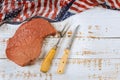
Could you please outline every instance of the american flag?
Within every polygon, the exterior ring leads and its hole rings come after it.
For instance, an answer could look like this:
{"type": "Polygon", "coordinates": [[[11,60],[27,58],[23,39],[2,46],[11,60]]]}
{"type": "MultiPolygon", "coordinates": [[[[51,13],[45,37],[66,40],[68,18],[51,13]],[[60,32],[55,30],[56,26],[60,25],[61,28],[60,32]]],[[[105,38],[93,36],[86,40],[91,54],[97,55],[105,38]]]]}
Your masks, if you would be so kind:
{"type": "Polygon", "coordinates": [[[84,11],[88,9],[94,8],[96,6],[101,6],[105,8],[116,10],[120,10],[120,0],[1,0],[0,3],[0,22],[7,20],[9,22],[13,23],[18,22],[22,22],[32,17],[41,17],[49,20],[50,21],[60,21],[65,19],[71,16],[84,11]]]}

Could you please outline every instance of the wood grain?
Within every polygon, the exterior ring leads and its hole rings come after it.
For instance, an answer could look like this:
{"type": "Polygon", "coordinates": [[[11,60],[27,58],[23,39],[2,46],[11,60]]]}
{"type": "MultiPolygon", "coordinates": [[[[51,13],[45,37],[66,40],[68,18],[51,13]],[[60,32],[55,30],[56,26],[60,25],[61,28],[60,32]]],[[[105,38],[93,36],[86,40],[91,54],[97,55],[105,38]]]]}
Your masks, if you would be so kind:
{"type": "Polygon", "coordinates": [[[65,72],[65,74],[61,75],[56,72],[58,64],[60,59],[54,59],[52,65],[52,66],[49,72],[47,73],[43,73],[39,71],[39,69],[41,62],[42,59],[37,60],[37,61],[34,65],[23,67],[21,67],[6,59],[4,60],[0,60],[0,66],[1,64],[0,73],[0,78],[7,80],[7,79],[12,80],[14,79],[19,80],[32,80],[32,79],[36,80],[40,79],[38,80],[56,80],[60,79],[73,80],[75,78],[79,78],[83,80],[106,80],[104,79],[109,80],[116,80],[120,78],[119,73],[120,75],[120,59],[99,59],[101,58],[93,59],[89,59],[71,58],[73,59],[69,59],[67,63],[67,68],[65,72]],[[73,75],[72,76],[72,77],[69,76],[73,75]],[[8,66],[9,64],[9,68],[8,66]]]}
{"type": "Polygon", "coordinates": [[[15,32],[20,25],[13,25],[5,24],[1,27],[0,28],[0,80],[59,80],[88,80],[119,80],[120,78],[120,26],[119,28],[120,22],[120,17],[119,12],[110,10],[108,10],[101,8],[95,8],[71,17],[62,22],[52,23],[53,26],[60,32],[63,28],[65,26],[70,26],[70,29],[69,29],[65,38],[63,38],[63,41],[59,44],[60,48],[58,48],[57,53],[52,63],[51,69],[48,73],[44,73],[40,72],[40,66],[46,54],[54,45],[57,41],[59,39],[59,35],[47,37],[44,41],[44,44],[42,48],[42,52],[39,58],[34,65],[27,66],[25,67],[21,67],[17,65],[13,62],[7,59],[6,55],[5,54],[5,50],[7,42],[8,39],[13,36],[15,32]],[[57,73],[58,64],[60,59],[63,54],[63,50],[67,47],[67,43],[70,39],[73,32],[75,28],[80,23],[81,27],[75,39],[75,41],[72,47],[69,58],[68,57],[67,67],[65,71],[65,74],[61,75],[57,73]]]}

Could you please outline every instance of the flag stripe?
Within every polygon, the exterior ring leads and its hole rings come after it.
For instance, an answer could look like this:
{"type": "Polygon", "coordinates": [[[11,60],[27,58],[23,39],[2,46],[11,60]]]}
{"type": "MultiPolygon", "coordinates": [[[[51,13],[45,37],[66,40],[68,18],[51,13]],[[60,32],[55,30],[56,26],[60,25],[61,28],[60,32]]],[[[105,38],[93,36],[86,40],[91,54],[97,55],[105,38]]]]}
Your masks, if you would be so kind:
{"type": "Polygon", "coordinates": [[[120,7],[117,3],[117,0],[113,0],[113,5],[114,3],[115,8],[119,9],[120,7]]]}
{"type": "Polygon", "coordinates": [[[11,2],[13,1],[9,0],[8,0],[8,4],[7,9],[8,11],[11,10],[11,5],[12,3],[11,2]]]}
{"type": "Polygon", "coordinates": [[[120,1],[118,0],[116,0],[116,3],[119,7],[120,9],[120,1]]]}
{"type": "Polygon", "coordinates": [[[13,0],[11,3],[11,7],[9,8],[12,8],[13,11],[15,9],[15,5],[14,5],[16,0],[13,0]]]}
{"type": "Polygon", "coordinates": [[[36,15],[38,15],[38,13],[41,8],[41,0],[38,0],[38,3],[36,15]]]}
{"type": "MultiPolygon", "coordinates": [[[[18,22],[23,20],[22,17],[22,12],[24,15],[23,9],[24,11],[25,6],[24,5],[22,10],[18,15],[15,20],[18,22]]],[[[18,2],[18,7],[22,7],[22,5],[26,2],[18,2]]]]}
{"type": "Polygon", "coordinates": [[[93,6],[90,6],[85,3],[84,2],[79,0],[78,3],[83,5],[87,8],[93,8],[93,6]]]}
{"type": "Polygon", "coordinates": [[[91,1],[85,0],[78,0],[84,3],[89,6],[96,6],[98,4],[93,3],[89,2],[91,1]]]}
{"type": "MultiPolygon", "coordinates": [[[[15,0],[4,0],[2,4],[1,2],[2,6],[0,14],[0,19],[3,19],[6,13],[9,12],[13,11],[13,10],[22,7],[20,6],[24,6],[22,8],[22,10],[15,19],[17,21],[22,21],[26,19],[27,18],[29,18],[35,16],[35,15],[45,17],[51,19],[55,19],[55,18],[57,15],[61,10],[63,8],[73,0],[19,0],[21,1],[15,0]]],[[[118,0],[75,0],[75,1],[72,5],[68,11],[72,13],[72,12],[74,13],[78,13],[88,9],[92,8],[101,4],[105,7],[108,8],[117,9],[115,8],[120,9],[120,1],[118,0]]]]}
{"type": "Polygon", "coordinates": [[[42,11],[43,12],[39,14],[42,15],[43,15],[47,7],[47,4],[48,0],[44,0],[45,2],[44,3],[44,7],[42,11]]]}
{"type": "Polygon", "coordinates": [[[34,12],[35,7],[35,3],[33,2],[31,2],[31,8],[30,6],[31,15],[29,16],[34,17],[32,15],[34,12]]]}
{"type": "Polygon", "coordinates": [[[33,12],[32,16],[35,16],[37,11],[38,2],[36,0],[35,2],[34,13],[33,12]]]}
{"type": "Polygon", "coordinates": [[[51,7],[52,5],[51,12],[49,14],[48,18],[52,19],[51,18],[52,14],[53,15],[55,9],[54,5],[55,6],[54,4],[55,0],[52,0],[52,4],[51,7]]]}
{"type": "Polygon", "coordinates": [[[58,8],[60,9],[59,4],[60,6],[60,0],[55,0],[54,5],[54,11],[52,16],[50,17],[53,19],[56,17],[57,13],[58,11],[59,13],[58,8]]]}
{"type": "Polygon", "coordinates": [[[94,3],[99,4],[97,0],[90,0],[94,3]]]}
{"type": "Polygon", "coordinates": [[[112,8],[115,8],[114,2],[112,0],[108,0],[111,5],[112,8]]]}
{"type": "Polygon", "coordinates": [[[28,3],[26,2],[24,2],[25,6],[24,4],[25,8],[24,11],[24,15],[27,19],[29,16],[28,12],[27,14],[28,8],[28,3]]]}
{"type": "Polygon", "coordinates": [[[10,0],[5,0],[4,3],[5,7],[3,11],[5,12],[3,13],[5,13],[9,12],[8,5],[9,5],[8,2],[10,0]]]}
{"type": "Polygon", "coordinates": [[[0,13],[0,21],[2,21],[4,19],[5,15],[6,14],[0,13]]]}
{"type": "Polygon", "coordinates": [[[109,6],[111,6],[111,3],[110,5],[109,0],[106,0],[106,4],[109,6]]]}
{"type": "Polygon", "coordinates": [[[81,1],[77,1],[75,2],[74,2],[72,6],[70,8],[71,11],[77,13],[85,10],[86,8],[87,10],[87,6],[84,5],[79,2],[81,1]]]}
{"type": "Polygon", "coordinates": [[[91,8],[92,8],[97,5],[98,5],[98,2],[96,0],[92,0],[96,3],[94,3],[89,0],[90,1],[86,0],[78,0],[74,2],[69,11],[74,12],[72,13],[77,13],[88,9],[91,8]],[[75,8],[76,8],[76,9],[75,10],[75,8]]]}
{"type": "Polygon", "coordinates": [[[70,6],[70,9],[75,11],[78,12],[82,12],[82,10],[79,10],[79,9],[72,6],[71,8],[70,6]]]}
{"type": "Polygon", "coordinates": [[[43,14],[42,15],[44,18],[45,16],[48,12],[50,8],[49,7],[50,0],[49,1],[47,0],[46,5],[47,3],[46,8],[47,9],[45,9],[43,14]]]}
{"type": "Polygon", "coordinates": [[[38,13],[38,16],[41,14],[44,8],[43,6],[45,5],[43,4],[45,0],[41,0],[41,8],[38,13]]]}
{"type": "Polygon", "coordinates": [[[52,7],[53,3],[52,5],[52,0],[50,0],[49,7],[49,9],[46,15],[45,14],[45,18],[46,16],[47,18],[52,10],[52,7]]]}
{"type": "Polygon", "coordinates": [[[86,9],[88,8],[84,5],[77,3],[79,2],[74,2],[73,5],[77,5],[79,9],[79,7],[86,9]]]}
{"type": "Polygon", "coordinates": [[[97,0],[98,3],[101,4],[105,2],[104,0],[97,0]]]}

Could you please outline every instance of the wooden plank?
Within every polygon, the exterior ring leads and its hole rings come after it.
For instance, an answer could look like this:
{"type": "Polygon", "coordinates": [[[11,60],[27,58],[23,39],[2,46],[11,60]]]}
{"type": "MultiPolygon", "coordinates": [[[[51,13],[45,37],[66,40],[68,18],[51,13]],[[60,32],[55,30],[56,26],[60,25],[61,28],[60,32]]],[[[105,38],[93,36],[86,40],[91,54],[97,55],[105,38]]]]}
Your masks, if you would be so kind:
{"type": "MultiPolygon", "coordinates": [[[[119,20],[120,22],[120,17],[119,12],[111,10],[107,10],[102,8],[97,8],[99,9],[88,10],[77,15],[75,15],[71,17],[60,23],[59,24],[62,26],[68,25],[71,26],[71,29],[70,29],[72,32],[77,25],[81,25],[81,29],[80,30],[81,36],[85,36],[92,35],[96,37],[120,37],[120,33],[119,31],[120,29],[119,24],[120,26],[119,20]]],[[[55,27],[58,27],[57,29],[59,30],[59,25],[57,24],[59,23],[55,23],[55,27]]]]}
{"type": "Polygon", "coordinates": [[[59,39],[57,35],[53,37],[48,37],[44,42],[43,48],[42,49],[42,53],[40,57],[36,62],[34,65],[23,67],[21,67],[17,65],[11,61],[7,59],[6,58],[5,53],[6,43],[8,39],[9,38],[14,35],[15,32],[19,26],[20,25],[10,25],[6,24],[1,27],[0,28],[0,80],[50,80],[59,80],[57,79],[66,80],[73,80],[75,79],[80,80],[78,79],[85,80],[119,80],[120,78],[120,31],[119,33],[120,28],[119,25],[120,17],[119,12],[110,10],[104,10],[100,8],[100,9],[93,10],[89,10],[80,14],[73,16],[66,20],[58,23],[52,23],[57,30],[60,32],[65,25],[70,26],[71,26],[64,41],[59,46],[63,47],[62,48],[58,50],[57,55],[56,55],[51,68],[49,72],[47,73],[43,73],[39,71],[40,66],[42,61],[46,54],[49,50],[57,41],[59,39]],[[63,49],[67,46],[67,42],[70,40],[70,36],[71,36],[75,28],[79,23],[81,27],[77,35],[73,46],[69,58],[67,65],[66,73],[62,75],[57,74],[56,72],[58,64],[59,61],[63,53],[63,49]]]}
{"type": "MultiPolygon", "coordinates": [[[[96,39],[80,38],[76,38],[73,44],[69,58],[120,58],[120,40],[118,39],[96,39]]],[[[52,48],[53,44],[56,44],[54,43],[58,41],[54,40],[57,38],[53,39],[49,39],[47,40],[48,42],[44,44],[40,58],[43,58],[46,53],[52,48]]],[[[70,39],[69,37],[68,37],[64,39],[63,42],[60,43],[59,46],[57,53],[58,54],[54,57],[57,58],[61,58],[63,54],[64,49],[68,46],[68,43],[70,39]]]]}
{"type": "MultiPolygon", "coordinates": [[[[118,15],[114,15],[111,11],[111,14],[104,17],[99,17],[107,14],[104,14],[104,11],[101,15],[101,13],[98,13],[92,16],[88,16],[84,14],[78,15],[76,15],[62,22],[57,23],[53,23],[54,27],[59,31],[63,30],[62,29],[65,25],[70,26],[72,27],[68,30],[67,36],[71,36],[76,25],[80,24],[81,26],[81,27],[77,35],[77,37],[84,38],[114,38],[112,39],[116,38],[120,39],[120,34],[119,29],[120,31],[119,22],[120,16],[118,15]],[[113,18],[112,19],[108,19],[111,18],[111,17],[111,16],[112,15],[116,17],[112,17],[113,18]],[[98,15],[99,15],[99,16],[95,16],[98,15]],[[112,23],[114,24],[110,24],[111,23],[112,23]],[[97,18],[97,22],[96,20],[97,18]],[[113,22],[114,20],[114,23],[113,22]]],[[[0,51],[1,49],[0,56],[1,58],[5,58],[5,53],[6,43],[8,39],[9,38],[14,35],[15,32],[20,25],[10,25],[6,24],[1,27],[0,28],[0,51]]],[[[114,51],[116,51],[118,54],[119,52],[118,48],[117,50],[111,50],[107,51],[107,53],[110,52],[110,53],[114,51]]],[[[117,44],[115,41],[116,47],[118,43],[119,45],[119,40],[116,42],[118,42],[117,44]]],[[[88,11],[88,15],[89,15],[92,13],[88,11]]],[[[106,39],[104,42],[99,42],[101,43],[105,43],[106,39]]],[[[80,43],[81,41],[80,39],[80,41],[78,40],[80,43]]],[[[86,44],[82,44],[80,45],[84,45],[86,44]]],[[[97,50],[93,51],[93,52],[97,52],[95,51],[97,50]]],[[[100,52],[96,51],[99,53],[102,53],[100,52]]],[[[109,10],[107,13],[110,12],[109,10]]],[[[100,39],[98,42],[101,41],[100,39]]],[[[108,42],[110,41],[108,40],[107,40],[108,42]]],[[[103,53],[105,53],[104,50],[103,53]]],[[[97,43],[96,40],[95,42],[97,43]]],[[[52,46],[54,45],[49,45],[52,46]]],[[[115,55],[117,56],[116,53],[115,55]]],[[[117,12],[116,14],[118,14],[117,12]]],[[[53,43],[52,41],[51,43],[53,43]]],[[[94,40],[93,41],[94,43],[94,40]]],[[[89,44],[89,41],[88,42],[89,44]]],[[[96,45],[97,47],[97,44],[96,45]]],[[[106,48],[106,45],[105,46],[106,48]]],[[[112,49],[112,46],[111,47],[112,49]]]]}
{"type": "MultiPolygon", "coordinates": [[[[71,50],[70,56],[68,57],[73,58],[120,58],[120,39],[97,39],[81,38],[76,38],[71,50]]],[[[49,38],[45,40],[44,43],[41,54],[40,58],[43,58],[54,45],[57,42],[58,38],[49,38]]],[[[58,51],[57,52],[57,56],[56,54],[55,58],[61,58],[61,57],[63,54],[63,50],[67,47],[68,43],[68,42],[70,39],[70,37],[66,37],[59,45],[58,51]]],[[[6,46],[5,42],[1,42],[0,45],[0,58],[6,58],[5,52],[6,46]]]]}
{"type": "MultiPolygon", "coordinates": [[[[52,23],[57,30],[60,31],[65,25],[70,26],[71,26],[70,31],[73,31],[74,29],[77,25],[81,25],[81,28],[79,34],[80,32],[81,36],[87,36],[92,35],[98,37],[120,37],[120,33],[119,31],[120,29],[119,24],[120,26],[119,20],[120,22],[120,17],[119,12],[111,10],[106,10],[99,8],[97,10],[96,8],[96,12],[95,14],[95,10],[88,10],[88,11],[81,13],[77,15],[75,15],[61,22],[53,23],[52,23]],[[92,15],[93,14],[95,15],[92,15]]],[[[8,37],[7,38],[13,35],[16,30],[21,24],[19,25],[13,25],[5,24],[1,27],[0,28],[0,39],[4,37],[8,37]]]]}
{"type": "Polygon", "coordinates": [[[37,80],[59,80],[57,79],[63,80],[61,79],[68,80],[78,79],[85,80],[119,80],[120,76],[119,77],[120,71],[120,59],[84,59],[77,58],[73,59],[69,59],[67,64],[67,68],[66,69],[65,74],[61,75],[63,74],[57,74],[56,70],[57,72],[58,63],[60,59],[54,59],[53,62],[52,66],[49,72],[47,73],[43,73],[39,71],[40,65],[42,61],[42,59],[38,60],[34,65],[23,67],[21,67],[17,65],[6,59],[0,60],[0,67],[1,65],[0,72],[0,79],[5,80],[34,80],[32,79],[37,80]]]}
{"type": "MultiPolygon", "coordinates": [[[[99,21],[99,23],[94,23],[94,21],[94,17],[92,21],[93,21],[93,22],[87,21],[90,19],[84,18],[86,20],[82,20],[84,19],[81,20],[85,22],[77,21],[79,23],[73,24],[75,23],[71,23],[73,22],[68,20],[66,21],[57,23],[53,23],[53,26],[58,30],[56,31],[60,31],[62,30],[64,26],[70,26],[70,30],[69,28],[68,33],[72,33],[70,35],[72,34],[74,30],[77,25],[80,25],[81,27],[78,33],[79,38],[80,37],[84,37],[82,38],[87,37],[89,37],[87,38],[92,37],[120,37],[120,31],[119,33],[120,28],[119,26],[119,22],[117,22],[113,24],[108,24],[113,22],[111,21],[114,20],[120,20],[117,18],[115,18],[111,19],[113,20],[109,19],[105,21],[103,23],[101,18],[99,21]],[[87,24],[85,23],[88,22],[87,24]]],[[[14,35],[15,31],[17,30],[20,25],[12,25],[6,24],[1,27],[0,28],[0,40],[8,39],[9,38],[14,35]]]]}

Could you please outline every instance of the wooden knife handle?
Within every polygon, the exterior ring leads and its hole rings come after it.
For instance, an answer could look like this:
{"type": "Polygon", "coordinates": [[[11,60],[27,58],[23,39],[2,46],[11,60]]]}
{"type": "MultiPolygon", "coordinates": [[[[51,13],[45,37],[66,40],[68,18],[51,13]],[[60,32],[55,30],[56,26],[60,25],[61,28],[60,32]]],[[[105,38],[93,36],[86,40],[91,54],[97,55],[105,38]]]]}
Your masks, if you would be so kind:
{"type": "Polygon", "coordinates": [[[44,60],[43,61],[41,66],[40,71],[45,72],[45,73],[48,72],[49,68],[50,69],[51,64],[56,52],[57,47],[53,47],[48,53],[44,60]]]}
{"type": "Polygon", "coordinates": [[[57,71],[57,73],[62,74],[64,73],[64,68],[65,70],[66,64],[68,59],[67,59],[70,52],[70,50],[68,49],[66,49],[65,48],[64,53],[60,61],[57,71]]]}

